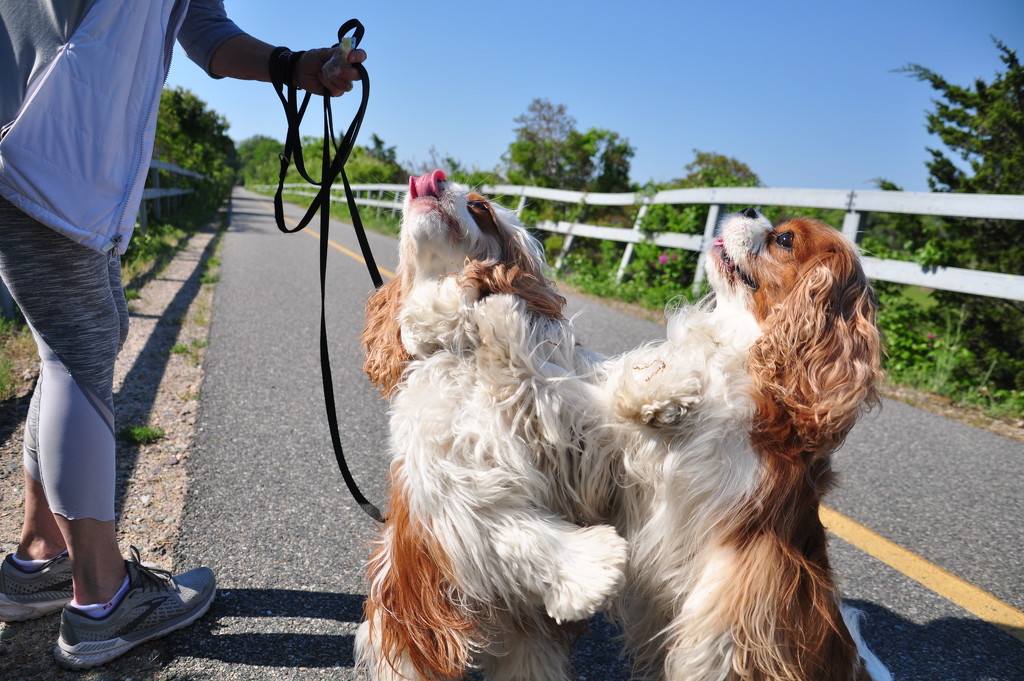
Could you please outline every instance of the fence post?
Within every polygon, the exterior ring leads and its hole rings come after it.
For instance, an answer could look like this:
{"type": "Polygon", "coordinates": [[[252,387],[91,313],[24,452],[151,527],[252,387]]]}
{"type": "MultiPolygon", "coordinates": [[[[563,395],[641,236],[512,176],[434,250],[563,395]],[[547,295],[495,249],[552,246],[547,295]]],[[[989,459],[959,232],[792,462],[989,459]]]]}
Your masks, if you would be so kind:
{"type": "MultiPolygon", "coordinates": [[[[577,224],[581,224],[580,220],[574,220],[570,223],[563,220],[557,224],[567,224],[568,226],[565,230],[565,238],[562,242],[562,249],[558,254],[558,258],[555,262],[555,271],[560,272],[565,262],[565,258],[572,249],[572,242],[576,240],[572,233],[572,225],[577,224]]],[[[585,221],[590,214],[590,204],[587,203],[587,194],[584,190],[583,198],[579,202],[583,204],[583,214],[579,218],[585,221]]],[[[519,194],[519,203],[525,205],[525,196],[519,194]]]]}
{"type": "Polygon", "coordinates": [[[709,213],[706,222],[702,241],[701,250],[699,254],[692,289],[693,293],[697,294],[704,279],[705,263],[709,246],[712,242],[721,211],[722,204],[711,204],[709,207],[709,213]]]}
{"type": "MultiPolygon", "coordinates": [[[[627,243],[625,251],[616,273],[616,283],[621,283],[625,275],[626,270],[632,258],[634,247],[633,242],[627,243]]],[[[650,197],[644,196],[632,228],[635,233],[639,233],[650,202],[650,197]]]]}
{"type": "Polygon", "coordinates": [[[844,216],[841,232],[851,241],[855,243],[859,243],[860,225],[863,214],[856,211],[848,211],[844,216]]]}
{"type": "Polygon", "coordinates": [[[146,200],[144,200],[140,203],[140,207],[138,215],[139,229],[139,234],[144,235],[148,229],[148,215],[149,207],[146,200]]]}
{"type": "Polygon", "coordinates": [[[852,243],[859,243],[859,234],[862,215],[855,207],[856,199],[856,190],[850,191],[847,203],[847,212],[845,213],[841,231],[852,243]]]}
{"type": "MultiPolygon", "coordinates": [[[[573,225],[578,223],[577,220],[572,223],[557,223],[560,224],[567,224],[568,226],[559,255],[555,262],[554,269],[556,273],[560,272],[564,264],[565,259],[570,252],[573,246],[575,237],[572,233],[573,225]]],[[[589,213],[589,204],[586,203],[586,193],[584,193],[581,201],[584,207],[583,212],[580,218],[585,221],[588,217],[589,213]]],[[[525,206],[525,195],[521,195],[521,203],[525,206]]]]}
{"type": "MultiPolygon", "coordinates": [[[[160,189],[159,171],[155,168],[152,168],[150,172],[151,183],[151,187],[155,189],[160,189]]],[[[158,197],[153,203],[153,207],[154,217],[158,220],[162,218],[161,205],[160,199],[158,197]]]]}
{"type": "Polygon", "coordinates": [[[569,226],[565,234],[560,252],[553,266],[555,273],[560,273],[565,261],[572,247],[574,239],[572,232],[572,224],[568,222],[569,226]]]}
{"type": "Polygon", "coordinates": [[[526,197],[525,193],[526,189],[525,186],[521,186],[519,199],[516,211],[520,216],[526,205],[526,197]]]}

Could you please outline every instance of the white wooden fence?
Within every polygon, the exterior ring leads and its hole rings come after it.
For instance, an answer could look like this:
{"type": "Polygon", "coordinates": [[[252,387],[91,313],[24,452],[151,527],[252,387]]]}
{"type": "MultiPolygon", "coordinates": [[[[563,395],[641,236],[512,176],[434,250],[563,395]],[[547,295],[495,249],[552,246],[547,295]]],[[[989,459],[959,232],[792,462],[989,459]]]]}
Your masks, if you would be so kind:
{"type": "MultiPolygon", "coordinates": [[[[565,234],[563,249],[556,262],[556,268],[561,266],[563,257],[577,236],[626,243],[626,250],[616,274],[621,278],[632,256],[634,244],[646,241],[663,247],[684,249],[700,253],[694,286],[703,280],[705,254],[711,243],[716,224],[727,206],[775,206],[840,210],[845,211],[841,231],[854,242],[858,240],[864,215],[874,212],[953,217],[1024,220],[1024,195],[1008,195],[896,192],[872,190],[837,190],[740,187],[673,189],[649,195],[637,193],[592,193],[514,185],[491,185],[478,188],[482,193],[493,196],[517,196],[519,210],[531,199],[560,202],[575,205],[637,207],[633,228],[618,228],[579,223],[545,221],[531,226],[535,229],[565,234]],[[672,233],[646,233],[641,229],[648,207],[655,204],[708,205],[710,209],[703,235],[672,233]]],[[[923,267],[913,262],[866,257],[862,260],[867,275],[872,279],[1024,302],[1024,276],[1020,273],[997,273],[954,267],[923,267]]],[[[407,186],[398,184],[354,184],[358,205],[399,211],[407,186]]],[[[306,184],[285,185],[294,194],[312,196],[306,184]]],[[[344,196],[333,196],[331,201],[344,201],[344,196]]],[[[990,248],[999,249],[1001,244],[992,244],[990,248]]]]}
{"type": "Polygon", "coordinates": [[[181,168],[174,164],[153,159],[150,164],[150,173],[149,186],[143,191],[143,202],[140,207],[138,218],[140,232],[144,234],[148,226],[148,207],[151,207],[155,218],[160,219],[164,209],[170,209],[172,205],[177,205],[184,196],[195,192],[191,187],[179,187],[176,182],[170,187],[161,187],[159,171],[163,170],[169,173],[171,178],[184,177],[201,180],[206,179],[201,173],[181,168]]]}

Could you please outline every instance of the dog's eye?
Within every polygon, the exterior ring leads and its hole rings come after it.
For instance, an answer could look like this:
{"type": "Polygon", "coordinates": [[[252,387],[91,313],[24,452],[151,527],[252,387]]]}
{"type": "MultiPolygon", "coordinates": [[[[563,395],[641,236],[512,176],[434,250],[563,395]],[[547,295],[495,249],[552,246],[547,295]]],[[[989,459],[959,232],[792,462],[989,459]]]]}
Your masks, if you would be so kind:
{"type": "Polygon", "coordinates": [[[774,240],[776,245],[787,250],[791,250],[793,246],[794,232],[788,231],[780,234],[776,235],[774,240]]]}
{"type": "Polygon", "coordinates": [[[496,234],[500,231],[497,226],[495,217],[489,202],[485,200],[476,200],[472,199],[467,201],[467,207],[472,218],[479,228],[485,232],[492,234],[496,234]]]}

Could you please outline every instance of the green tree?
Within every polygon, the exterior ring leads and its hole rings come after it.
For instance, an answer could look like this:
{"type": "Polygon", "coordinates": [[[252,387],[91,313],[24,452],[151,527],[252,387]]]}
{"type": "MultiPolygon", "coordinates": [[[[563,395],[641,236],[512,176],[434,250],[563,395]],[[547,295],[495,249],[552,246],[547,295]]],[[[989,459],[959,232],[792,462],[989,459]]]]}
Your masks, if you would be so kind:
{"type": "Polygon", "coordinates": [[[180,167],[198,172],[222,185],[230,186],[239,163],[236,150],[233,142],[227,133],[229,126],[225,118],[207,107],[206,103],[189,90],[179,87],[163,90],[159,109],[154,151],[154,158],[174,163],[180,167]]]}
{"type": "Polygon", "coordinates": [[[507,165],[507,173],[510,183],[546,187],[560,187],[564,176],[564,146],[571,132],[575,131],[576,120],[568,115],[565,105],[552,105],[547,99],[533,99],[526,112],[513,120],[518,126],[515,130],[516,138],[511,144],[503,159],[507,165]]]}
{"type": "Polygon", "coordinates": [[[581,132],[563,104],[554,105],[545,99],[535,99],[530,103],[527,113],[514,118],[516,137],[503,157],[510,183],[581,191],[610,192],[629,191],[629,180],[630,160],[635,153],[628,141],[613,131],[596,128],[581,132]]]}
{"type": "Polygon", "coordinates": [[[187,212],[178,209],[175,220],[180,228],[205,223],[225,198],[235,180],[238,166],[238,156],[233,142],[227,133],[228,124],[225,118],[207,107],[206,103],[189,90],[180,87],[163,90],[158,115],[154,147],[154,159],[173,163],[185,169],[200,173],[207,179],[200,181],[159,170],[159,180],[162,187],[189,185],[196,192],[188,198],[187,212]]]}
{"type": "MultiPolygon", "coordinates": [[[[371,147],[355,146],[345,166],[345,171],[351,183],[404,183],[410,174],[397,163],[395,147],[388,147],[379,136],[371,135],[371,147]]],[[[283,151],[283,143],[269,137],[258,135],[242,141],[239,145],[239,155],[241,163],[240,173],[247,184],[277,184],[280,172],[280,155],[283,151]]],[[[323,138],[307,136],[302,139],[302,151],[305,170],[313,180],[319,181],[322,162],[323,138]]],[[[286,177],[287,183],[301,183],[305,181],[301,176],[293,158],[286,177]]]]}
{"type": "Polygon", "coordinates": [[[283,144],[279,140],[263,135],[257,135],[243,140],[238,144],[237,149],[239,158],[241,179],[245,185],[265,185],[276,184],[279,178],[280,168],[279,154],[283,151],[283,144]]]}
{"type": "Polygon", "coordinates": [[[385,147],[383,141],[374,134],[372,138],[373,147],[355,146],[345,166],[345,171],[350,181],[354,183],[395,183],[402,184],[407,181],[410,173],[401,166],[395,159],[395,147],[385,147]]]}
{"type": "Polygon", "coordinates": [[[950,152],[968,165],[969,170],[957,165],[940,149],[928,148],[932,159],[927,163],[930,173],[929,184],[934,191],[980,193],[1018,194],[1024,191],[1024,72],[1016,53],[999,40],[993,39],[1006,70],[989,83],[979,78],[969,87],[951,84],[938,74],[918,64],[907,65],[902,71],[931,86],[941,97],[933,101],[936,108],[927,115],[927,128],[930,133],[937,135],[950,152]]]}
{"type": "MultiPolygon", "coordinates": [[[[935,90],[934,109],[927,114],[927,129],[941,141],[943,148],[928,148],[929,186],[937,192],[1024,194],[1024,72],[1016,52],[997,39],[993,40],[1005,69],[989,82],[979,78],[967,86],[954,84],[924,66],[911,64],[900,70],[935,90]]],[[[965,390],[980,391],[1020,389],[1024,384],[1024,303],[935,290],[931,297],[936,304],[924,312],[931,317],[922,321],[937,333],[936,346],[944,344],[955,359],[949,371],[950,381],[965,390]]],[[[945,218],[933,220],[919,220],[903,225],[902,245],[910,251],[912,259],[926,266],[951,266],[1024,275],[1024,221],[945,218]]],[[[898,238],[891,233],[883,238],[893,245],[898,238]]]]}
{"type": "Polygon", "coordinates": [[[199,173],[204,180],[165,171],[155,171],[161,188],[187,188],[194,191],[183,198],[157,202],[149,201],[144,204],[146,228],[137,230],[122,263],[124,276],[129,278],[150,270],[150,264],[170,257],[186,234],[210,222],[226,197],[235,179],[238,160],[234,144],[227,134],[228,125],[225,119],[188,90],[181,87],[162,91],[156,126],[153,158],[199,173]],[[162,210],[170,203],[171,210],[162,210]]]}
{"type": "Polygon", "coordinates": [[[390,164],[397,165],[396,150],[396,146],[387,147],[383,139],[375,134],[371,134],[371,145],[367,150],[368,155],[384,164],[390,164]]]}
{"type": "Polygon", "coordinates": [[[688,172],[686,176],[672,181],[669,186],[677,188],[752,186],[760,186],[759,177],[752,171],[748,165],[734,158],[717,153],[693,149],[695,159],[683,168],[688,172]]]}

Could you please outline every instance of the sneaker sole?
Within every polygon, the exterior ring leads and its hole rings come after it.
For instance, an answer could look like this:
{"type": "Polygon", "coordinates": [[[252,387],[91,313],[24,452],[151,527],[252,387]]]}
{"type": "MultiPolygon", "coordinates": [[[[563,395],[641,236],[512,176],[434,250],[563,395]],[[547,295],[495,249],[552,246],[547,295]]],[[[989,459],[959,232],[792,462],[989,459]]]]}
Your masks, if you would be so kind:
{"type": "Polygon", "coordinates": [[[162,637],[188,626],[200,618],[207,612],[213,601],[216,594],[215,589],[201,607],[186,619],[176,623],[168,628],[160,630],[137,640],[112,639],[108,641],[113,647],[97,652],[88,654],[78,654],[64,650],[59,643],[54,646],[53,653],[56,660],[63,667],[75,670],[86,670],[104,664],[124,654],[135,647],[146,642],[162,637]]]}
{"type": "Polygon", "coordinates": [[[71,597],[53,600],[28,603],[11,600],[0,593],[0,621],[7,622],[19,622],[38,618],[62,610],[65,605],[71,601],[71,597]]]}

